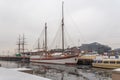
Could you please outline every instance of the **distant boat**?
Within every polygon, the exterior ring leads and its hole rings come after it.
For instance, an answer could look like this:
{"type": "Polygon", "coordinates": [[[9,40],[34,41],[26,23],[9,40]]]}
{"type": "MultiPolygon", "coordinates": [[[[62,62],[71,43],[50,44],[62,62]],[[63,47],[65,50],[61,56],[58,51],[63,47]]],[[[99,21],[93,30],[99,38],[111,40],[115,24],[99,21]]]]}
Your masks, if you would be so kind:
{"type": "Polygon", "coordinates": [[[103,56],[102,58],[98,57],[100,58],[94,60],[92,64],[93,67],[104,68],[109,68],[113,69],[116,68],[120,68],[120,58],[117,58],[116,60],[115,56],[111,56],[109,59],[106,55],[103,59],[103,56]]]}
{"type": "Polygon", "coordinates": [[[45,24],[45,49],[41,51],[39,51],[40,54],[35,55],[31,55],[30,60],[31,62],[40,63],[55,64],[73,64],[71,65],[76,64],[77,64],[78,60],[78,55],[79,53],[65,52],[64,45],[64,21],[63,6],[64,2],[62,2],[62,50],[61,48],[62,51],[52,53],[47,51],[47,27],[45,24]]]}

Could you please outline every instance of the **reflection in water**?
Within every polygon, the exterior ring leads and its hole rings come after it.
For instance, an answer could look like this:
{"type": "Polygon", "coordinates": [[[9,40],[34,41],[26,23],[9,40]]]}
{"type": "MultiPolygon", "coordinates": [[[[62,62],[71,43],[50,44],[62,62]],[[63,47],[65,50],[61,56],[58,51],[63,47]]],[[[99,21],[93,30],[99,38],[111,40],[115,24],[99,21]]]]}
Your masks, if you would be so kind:
{"type": "Polygon", "coordinates": [[[45,65],[47,64],[37,65],[38,66],[34,65],[34,67],[32,63],[32,66],[34,70],[34,74],[38,75],[42,76],[41,75],[48,78],[55,80],[80,80],[78,79],[74,79],[77,78],[78,74],[78,73],[75,67],[60,65],[45,65]],[[74,77],[75,76],[77,77],[74,77]]]}
{"type": "Polygon", "coordinates": [[[2,61],[0,61],[0,63],[2,66],[3,67],[12,68],[25,67],[29,67],[33,69],[35,75],[41,76],[54,80],[112,80],[111,77],[111,71],[113,70],[105,69],[94,68],[87,66],[72,66],[60,65],[44,64],[31,63],[31,64],[20,62],[3,61],[2,61]]]}
{"type": "Polygon", "coordinates": [[[36,75],[43,76],[47,78],[49,78],[53,80],[112,80],[111,77],[111,70],[100,69],[96,68],[91,68],[85,67],[81,68],[81,69],[76,66],[71,66],[59,65],[43,64],[39,64],[33,63],[35,64],[31,64],[33,69],[34,69],[34,74],[36,75]]]}

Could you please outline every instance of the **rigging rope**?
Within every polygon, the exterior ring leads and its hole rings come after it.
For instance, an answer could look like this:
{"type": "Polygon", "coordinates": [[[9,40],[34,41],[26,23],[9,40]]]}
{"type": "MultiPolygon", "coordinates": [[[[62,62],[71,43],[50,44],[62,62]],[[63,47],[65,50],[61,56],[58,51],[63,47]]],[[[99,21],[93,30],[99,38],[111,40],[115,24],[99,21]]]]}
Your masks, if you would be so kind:
{"type": "Polygon", "coordinates": [[[46,29],[42,29],[42,31],[40,35],[36,40],[35,44],[33,46],[34,49],[37,49],[39,47],[35,45],[38,45],[38,40],[39,38],[40,48],[43,48],[43,45],[41,44],[43,44],[45,32],[43,31],[46,29]]]}

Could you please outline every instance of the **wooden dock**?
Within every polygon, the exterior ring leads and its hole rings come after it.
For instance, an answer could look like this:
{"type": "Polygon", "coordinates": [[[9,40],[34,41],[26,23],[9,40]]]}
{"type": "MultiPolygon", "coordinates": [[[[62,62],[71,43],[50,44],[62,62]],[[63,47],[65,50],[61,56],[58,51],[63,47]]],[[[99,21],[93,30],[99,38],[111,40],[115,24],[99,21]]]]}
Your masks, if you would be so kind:
{"type": "Polygon", "coordinates": [[[89,56],[85,55],[87,56],[84,55],[83,56],[79,56],[78,59],[78,63],[76,64],[81,65],[92,65],[93,60],[97,57],[95,56],[89,56]]]}
{"type": "Polygon", "coordinates": [[[77,64],[80,65],[92,65],[93,60],[91,59],[78,59],[78,60],[77,64]]]}
{"type": "Polygon", "coordinates": [[[115,68],[112,72],[112,80],[120,80],[120,68],[116,69],[115,68]]]}
{"type": "Polygon", "coordinates": [[[15,56],[0,56],[0,60],[11,61],[22,61],[29,62],[30,60],[30,58],[28,57],[21,57],[17,56],[19,57],[15,56]]]}

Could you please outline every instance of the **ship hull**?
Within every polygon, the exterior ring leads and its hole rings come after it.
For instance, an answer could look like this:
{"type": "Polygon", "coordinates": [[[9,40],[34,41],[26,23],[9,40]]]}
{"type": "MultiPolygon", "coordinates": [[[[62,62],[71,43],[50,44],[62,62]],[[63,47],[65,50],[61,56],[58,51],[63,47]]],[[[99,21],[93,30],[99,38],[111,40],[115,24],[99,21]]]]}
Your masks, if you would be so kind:
{"type": "Polygon", "coordinates": [[[30,61],[36,63],[40,63],[53,64],[68,64],[73,65],[77,64],[78,59],[77,56],[68,56],[66,57],[60,57],[56,58],[52,57],[46,58],[30,58],[30,61]]]}

